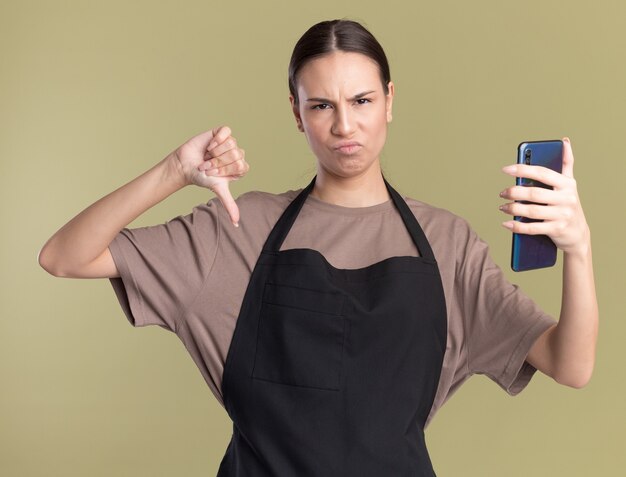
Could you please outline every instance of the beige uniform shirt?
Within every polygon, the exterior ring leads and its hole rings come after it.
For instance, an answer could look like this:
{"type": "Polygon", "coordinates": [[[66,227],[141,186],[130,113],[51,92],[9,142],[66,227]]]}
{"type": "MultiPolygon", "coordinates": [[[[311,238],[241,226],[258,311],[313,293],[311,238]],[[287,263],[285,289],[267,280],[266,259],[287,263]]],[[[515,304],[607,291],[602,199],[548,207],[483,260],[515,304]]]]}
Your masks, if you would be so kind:
{"type": "MultiPolygon", "coordinates": [[[[261,250],[271,230],[286,207],[302,189],[275,194],[259,191],[246,192],[236,199],[240,212],[240,228],[233,227],[225,209],[217,197],[194,208],[190,214],[175,218],[164,224],[121,230],[109,247],[120,274],[119,278],[110,279],[125,315],[134,327],[157,325],[176,334],[184,344],[211,390],[222,406],[221,384],[225,361],[247,285],[261,250]]],[[[511,395],[519,394],[537,370],[525,360],[534,340],[557,321],[545,313],[515,285],[506,280],[501,270],[489,257],[487,246],[463,219],[449,212],[405,196],[399,191],[422,227],[431,245],[439,266],[446,300],[448,325],[447,344],[437,392],[426,426],[443,403],[473,374],[485,374],[511,395]]],[[[393,256],[417,256],[418,252],[392,200],[369,207],[345,207],[327,203],[309,195],[280,249],[307,248],[318,250],[335,268],[361,268],[393,256]]]]}

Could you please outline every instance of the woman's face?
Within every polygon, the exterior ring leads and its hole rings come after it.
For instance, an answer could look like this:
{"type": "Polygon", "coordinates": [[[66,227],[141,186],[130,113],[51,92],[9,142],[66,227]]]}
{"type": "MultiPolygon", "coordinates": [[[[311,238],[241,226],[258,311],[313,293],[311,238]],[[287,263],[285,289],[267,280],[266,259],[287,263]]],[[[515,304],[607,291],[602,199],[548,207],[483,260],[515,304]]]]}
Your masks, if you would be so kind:
{"type": "Polygon", "coordinates": [[[306,63],[298,73],[297,82],[299,105],[295,106],[295,98],[290,94],[290,99],[299,130],[304,132],[311,148],[318,160],[319,166],[332,175],[343,177],[352,177],[364,173],[374,164],[378,162],[380,153],[385,143],[388,125],[392,118],[391,112],[394,90],[393,82],[389,82],[389,95],[384,94],[377,63],[363,54],[351,52],[337,51],[306,63]]]}

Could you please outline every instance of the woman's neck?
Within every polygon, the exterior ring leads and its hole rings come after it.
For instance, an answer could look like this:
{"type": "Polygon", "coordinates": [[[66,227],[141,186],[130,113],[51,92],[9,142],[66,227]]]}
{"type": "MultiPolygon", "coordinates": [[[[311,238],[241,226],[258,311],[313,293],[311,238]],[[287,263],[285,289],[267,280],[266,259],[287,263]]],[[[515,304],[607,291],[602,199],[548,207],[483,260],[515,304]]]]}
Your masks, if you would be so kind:
{"type": "Polygon", "coordinates": [[[318,172],[313,189],[310,195],[322,201],[333,204],[345,207],[367,207],[383,203],[391,199],[384,182],[381,171],[379,167],[371,167],[369,171],[361,175],[352,177],[340,177],[329,174],[318,166],[318,172]]]}

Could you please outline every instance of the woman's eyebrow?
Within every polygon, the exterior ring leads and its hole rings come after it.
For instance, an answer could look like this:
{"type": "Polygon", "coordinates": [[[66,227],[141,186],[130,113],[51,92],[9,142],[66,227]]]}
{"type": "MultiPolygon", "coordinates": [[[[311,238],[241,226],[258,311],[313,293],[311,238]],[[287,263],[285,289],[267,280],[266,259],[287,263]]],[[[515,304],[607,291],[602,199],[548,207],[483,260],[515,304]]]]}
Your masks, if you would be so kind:
{"type": "MultiPolygon", "coordinates": [[[[362,92],[360,93],[355,95],[354,97],[350,98],[350,100],[356,100],[361,98],[367,95],[376,92],[373,90],[371,91],[362,92]]],[[[331,100],[326,98],[318,97],[312,97],[314,98],[310,98],[306,99],[306,102],[316,101],[319,102],[331,102],[331,100]]]]}

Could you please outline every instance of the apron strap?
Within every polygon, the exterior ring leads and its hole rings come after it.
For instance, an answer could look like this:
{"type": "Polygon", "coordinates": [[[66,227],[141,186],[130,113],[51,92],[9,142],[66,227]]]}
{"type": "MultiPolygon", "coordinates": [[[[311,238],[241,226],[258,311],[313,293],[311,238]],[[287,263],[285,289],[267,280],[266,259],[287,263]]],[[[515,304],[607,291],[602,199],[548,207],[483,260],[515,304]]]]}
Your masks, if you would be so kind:
{"type": "Polygon", "coordinates": [[[429,260],[436,261],[431,247],[419,223],[404,200],[400,195],[387,181],[383,175],[383,179],[392,198],[418,250],[421,257],[429,260]]]}
{"type": "MultiPolygon", "coordinates": [[[[316,176],[315,175],[307,187],[302,190],[291,202],[280,217],[267,239],[263,248],[263,252],[278,252],[281,246],[297,217],[307,197],[313,188],[315,183],[316,176]]],[[[429,243],[420,225],[406,203],[399,194],[387,181],[383,175],[383,179],[388,191],[406,226],[418,250],[421,257],[429,260],[436,261],[429,243]]]]}

